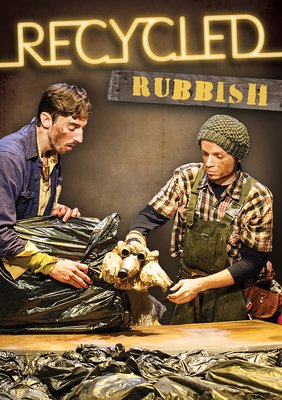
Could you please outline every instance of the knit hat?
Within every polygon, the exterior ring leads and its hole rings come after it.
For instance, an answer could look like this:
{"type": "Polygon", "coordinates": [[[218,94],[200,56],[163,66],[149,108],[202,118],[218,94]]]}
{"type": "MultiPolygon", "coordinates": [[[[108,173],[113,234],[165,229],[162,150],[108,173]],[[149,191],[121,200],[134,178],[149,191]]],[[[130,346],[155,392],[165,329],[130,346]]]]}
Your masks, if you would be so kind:
{"type": "Polygon", "coordinates": [[[246,129],[245,125],[236,119],[228,115],[214,115],[205,122],[201,128],[197,136],[197,143],[200,145],[201,140],[209,141],[215,143],[225,150],[226,152],[239,160],[241,160],[247,155],[250,148],[250,141],[247,129],[246,129]]]}

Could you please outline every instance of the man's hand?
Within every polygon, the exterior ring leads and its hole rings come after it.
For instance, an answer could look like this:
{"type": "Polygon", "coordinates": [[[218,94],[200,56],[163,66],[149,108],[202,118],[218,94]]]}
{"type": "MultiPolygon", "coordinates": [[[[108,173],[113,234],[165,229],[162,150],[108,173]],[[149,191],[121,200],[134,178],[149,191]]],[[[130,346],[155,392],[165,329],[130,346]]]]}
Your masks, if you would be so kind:
{"type": "Polygon", "coordinates": [[[211,289],[215,289],[227,286],[230,286],[234,284],[234,280],[231,274],[227,268],[219,272],[208,276],[192,279],[185,279],[181,280],[175,285],[170,289],[175,293],[167,295],[167,299],[177,304],[180,304],[188,302],[192,300],[201,292],[211,289]]]}
{"type": "Polygon", "coordinates": [[[88,288],[88,284],[92,284],[92,280],[87,276],[88,266],[84,264],[69,260],[65,259],[59,259],[52,270],[49,275],[54,279],[60,281],[60,282],[69,284],[77,288],[88,288]]]}
{"type": "Polygon", "coordinates": [[[177,304],[182,304],[190,301],[194,299],[201,291],[205,290],[204,283],[204,279],[202,278],[199,278],[195,279],[185,279],[181,280],[170,289],[170,290],[174,292],[173,294],[168,294],[167,299],[177,304]]]}
{"type": "Polygon", "coordinates": [[[52,209],[51,215],[54,216],[62,217],[63,222],[65,222],[71,217],[80,217],[81,214],[80,213],[78,209],[79,208],[76,208],[72,209],[64,205],[58,204],[57,205],[53,210],[52,209]]]}

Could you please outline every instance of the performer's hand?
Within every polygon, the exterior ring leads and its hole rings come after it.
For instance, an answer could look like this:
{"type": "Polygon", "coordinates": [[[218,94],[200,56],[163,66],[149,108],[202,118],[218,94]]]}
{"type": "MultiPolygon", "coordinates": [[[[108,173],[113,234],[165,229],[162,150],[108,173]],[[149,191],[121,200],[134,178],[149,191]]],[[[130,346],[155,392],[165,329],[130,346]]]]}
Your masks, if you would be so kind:
{"type": "Polygon", "coordinates": [[[69,284],[77,288],[88,288],[88,285],[93,283],[87,274],[88,272],[88,266],[84,264],[70,260],[64,259],[59,259],[52,270],[49,275],[53,278],[63,283],[69,284]]]}
{"type": "Polygon", "coordinates": [[[181,280],[176,284],[172,287],[169,289],[175,293],[172,294],[167,295],[167,299],[177,304],[182,304],[190,301],[194,299],[204,288],[204,283],[202,278],[198,278],[194,279],[185,279],[181,280]]]}
{"type": "Polygon", "coordinates": [[[78,209],[79,208],[76,208],[72,209],[64,205],[58,204],[57,205],[53,210],[52,209],[51,215],[54,216],[62,217],[63,222],[65,222],[71,217],[80,217],[81,214],[80,213],[78,209]]]}

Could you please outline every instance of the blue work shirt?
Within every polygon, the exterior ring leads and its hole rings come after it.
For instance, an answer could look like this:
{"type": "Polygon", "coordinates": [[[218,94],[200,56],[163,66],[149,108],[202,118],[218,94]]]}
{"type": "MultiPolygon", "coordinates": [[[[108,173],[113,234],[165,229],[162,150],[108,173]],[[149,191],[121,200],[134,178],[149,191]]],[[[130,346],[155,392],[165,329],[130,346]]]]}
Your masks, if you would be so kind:
{"type": "MultiPolygon", "coordinates": [[[[37,215],[39,203],[40,185],[40,179],[42,163],[39,157],[38,152],[36,129],[35,119],[33,119],[29,125],[25,126],[18,131],[4,137],[0,141],[0,258],[6,258],[15,256],[24,250],[27,241],[18,237],[13,228],[17,219],[33,216],[37,215]]],[[[56,198],[56,188],[61,182],[61,156],[58,161],[51,174],[51,195],[45,211],[43,215],[50,215],[56,198]]]]}

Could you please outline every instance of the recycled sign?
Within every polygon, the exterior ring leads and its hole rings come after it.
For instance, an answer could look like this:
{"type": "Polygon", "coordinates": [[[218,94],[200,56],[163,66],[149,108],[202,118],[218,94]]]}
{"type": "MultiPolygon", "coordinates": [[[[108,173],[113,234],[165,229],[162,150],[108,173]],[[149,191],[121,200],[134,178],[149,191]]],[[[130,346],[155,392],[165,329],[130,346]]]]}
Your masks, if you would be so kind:
{"type": "Polygon", "coordinates": [[[189,74],[158,72],[128,71],[112,71],[108,89],[108,100],[129,102],[152,103],[180,105],[192,105],[216,107],[252,109],[261,110],[282,111],[282,80],[266,79],[246,78],[223,76],[189,74]]]}

